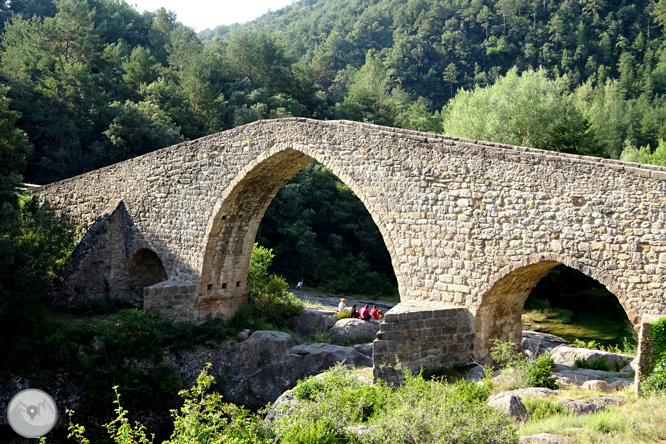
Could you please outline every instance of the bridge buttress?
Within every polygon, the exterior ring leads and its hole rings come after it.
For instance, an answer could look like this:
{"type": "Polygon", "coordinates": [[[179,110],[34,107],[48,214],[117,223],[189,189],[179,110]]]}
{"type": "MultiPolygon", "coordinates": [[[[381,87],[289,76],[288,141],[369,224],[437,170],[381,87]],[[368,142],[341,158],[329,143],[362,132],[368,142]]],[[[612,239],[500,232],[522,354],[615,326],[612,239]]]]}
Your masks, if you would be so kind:
{"type": "Polygon", "coordinates": [[[374,378],[382,380],[392,385],[400,383],[404,378],[404,369],[417,374],[423,369],[434,371],[450,369],[458,365],[466,365],[471,362],[474,342],[473,322],[471,314],[467,308],[439,302],[427,301],[410,301],[400,303],[387,313],[373,344],[374,378]]]}

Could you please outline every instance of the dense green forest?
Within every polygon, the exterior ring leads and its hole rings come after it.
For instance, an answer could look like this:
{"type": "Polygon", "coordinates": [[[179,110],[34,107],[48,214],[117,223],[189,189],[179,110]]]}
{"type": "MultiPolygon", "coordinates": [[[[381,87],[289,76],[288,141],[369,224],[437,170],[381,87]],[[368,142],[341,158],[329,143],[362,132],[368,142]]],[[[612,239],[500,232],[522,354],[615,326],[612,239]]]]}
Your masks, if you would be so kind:
{"type": "MultiPolygon", "coordinates": [[[[576,153],[666,164],[666,106],[666,0],[635,3],[592,0],[303,0],[244,25],[224,26],[196,34],[167,10],[139,13],[123,0],[19,0],[0,3],[0,81],[8,115],[3,132],[15,129],[27,135],[28,144],[19,143],[13,150],[13,174],[22,173],[28,182],[45,183],[69,177],[166,146],[261,119],[294,116],[328,119],[342,118],[576,153]]],[[[353,202],[350,191],[323,167],[312,164],[279,193],[261,225],[258,241],[276,250],[275,268],[289,278],[340,291],[358,290],[364,285],[383,291],[396,284],[389,261],[381,251],[382,239],[362,204],[353,202]]]]}

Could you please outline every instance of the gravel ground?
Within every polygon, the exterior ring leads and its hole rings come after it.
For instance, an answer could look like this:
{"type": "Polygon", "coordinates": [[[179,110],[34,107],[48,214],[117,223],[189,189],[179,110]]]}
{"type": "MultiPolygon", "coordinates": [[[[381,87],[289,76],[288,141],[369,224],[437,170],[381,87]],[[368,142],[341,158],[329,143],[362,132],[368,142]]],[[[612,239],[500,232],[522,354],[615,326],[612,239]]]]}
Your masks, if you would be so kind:
{"type": "MultiPolygon", "coordinates": [[[[289,291],[302,300],[308,302],[321,304],[324,309],[331,310],[336,309],[340,300],[340,296],[330,296],[322,293],[312,292],[304,290],[300,290],[290,289],[289,291]]],[[[360,298],[352,296],[345,296],[347,306],[350,307],[355,303],[359,309],[365,304],[368,304],[371,309],[374,304],[380,309],[385,312],[397,305],[397,302],[379,301],[381,300],[374,301],[370,299],[360,298]]]]}

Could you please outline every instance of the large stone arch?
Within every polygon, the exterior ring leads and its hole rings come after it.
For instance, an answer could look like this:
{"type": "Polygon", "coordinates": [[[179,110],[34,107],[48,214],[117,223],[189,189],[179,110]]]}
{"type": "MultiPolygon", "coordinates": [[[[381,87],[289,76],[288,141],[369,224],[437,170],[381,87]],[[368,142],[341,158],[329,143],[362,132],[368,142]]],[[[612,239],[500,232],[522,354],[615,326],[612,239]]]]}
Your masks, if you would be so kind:
{"type": "MultiPolygon", "coordinates": [[[[378,214],[375,207],[366,205],[365,190],[335,164],[322,158],[316,152],[305,147],[291,148],[279,145],[266,151],[244,167],[238,175],[224,190],[212,213],[207,226],[205,244],[200,274],[201,278],[200,288],[205,290],[208,300],[216,300],[225,301],[225,307],[232,313],[244,302],[247,295],[247,275],[252,250],[258,228],[266,210],[277,193],[296,173],[313,161],[317,161],[325,166],[351,189],[361,201],[378,227],[393,264],[399,288],[404,287],[404,280],[395,268],[397,263],[393,244],[381,221],[384,214],[378,214]]],[[[228,312],[221,315],[228,316],[228,312]]]]}
{"type": "MultiPolygon", "coordinates": [[[[44,187],[37,192],[55,208],[67,212],[84,231],[95,225],[105,209],[123,201],[123,213],[114,214],[125,229],[122,245],[88,242],[79,258],[94,257],[110,275],[121,275],[114,260],[142,241],[160,255],[169,279],[150,288],[143,307],[177,319],[199,321],[211,316],[230,316],[243,300],[244,264],[256,222],[279,184],[311,158],[325,165],[357,194],[377,225],[390,252],[403,303],[426,302],[451,306],[474,315],[482,306],[484,295],[502,278],[517,269],[545,261],[562,262],[602,282],[621,299],[634,324],[640,315],[666,315],[666,168],[491,143],[343,121],[336,122],[293,118],[258,122],[163,149],[44,187]],[[235,212],[255,191],[259,196],[245,214],[235,212]],[[221,291],[224,283],[237,293],[221,291]],[[118,249],[117,256],[108,254],[109,247],[118,249]]],[[[400,316],[411,323],[416,305],[400,316]]],[[[69,285],[67,297],[77,298],[76,285],[69,285]]],[[[95,229],[88,238],[99,236],[95,229]]]]}
{"type": "Polygon", "coordinates": [[[470,308],[474,318],[474,356],[476,361],[483,364],[490,363],[489,350],[494,340],[504,341],[511,340],[520,342],[522,328],[521,316],[526,299],[538,283],[550,270],[559,265],[563,265],[579,271],[604,285],[618,300],[635,328],[639,326],[641,319],[625,292],[606,274],[596,266],[583,265],[580,261],[565,255],[549,253],[530,256],[518,262],[508,265],[492,276],[488,284],[479,289],[478,304],[470,308]]]}

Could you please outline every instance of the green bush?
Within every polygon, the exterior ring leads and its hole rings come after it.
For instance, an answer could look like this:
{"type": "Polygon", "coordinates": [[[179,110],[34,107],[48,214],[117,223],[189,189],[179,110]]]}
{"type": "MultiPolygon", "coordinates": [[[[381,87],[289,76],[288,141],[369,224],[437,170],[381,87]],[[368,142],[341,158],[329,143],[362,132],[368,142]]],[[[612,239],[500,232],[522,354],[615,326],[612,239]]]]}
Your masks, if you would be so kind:
{"type": "Polygon", "coordinates": [[[658,361],[653,370],[645,379],[641,385],[641,390],[648,392],[662,392],[666,391],[666,359],[662,359],[661,361],[658,361]]]}
{"type": "Polygon", "coordinates": [[[382,383],[374,386],[363,383],[349,370],[339,366],[318,378],[312,377],[300,382],[294,390],[297,398],[302,401],[296,405],[293,413],[282,418],[276,428],[278,442],[301,443],[329,442],[380,443],[403,443],[426,442],[471,444],[476,443],[516,443],[517,439],[511,421],[485,404],[490,392],[488,387],[460,380],[453,384],[447,384],[439,380],[426,381],[421,375],[413,376],[408,372],[404,385],[392,389],[382,383]],[[357,435],[349,432],[348,428],[360,425],[371,426],[367,433],[357,435]]]}
{"type": "Polygon", "coordinates": [[[600,357],[589,363],[586,359],[576,359],[573,366],[577,368],[588,369],[606,371],[611,371],[611,367],[605,359],[600,357]]]}
{"type": "Polygon", "coordinates": [[[557,388],[556,378],[552,374],[555,368],[552,358],[547,354],[543,354],[535,359],[529,359],[519,352],[518,348],[518,344],[512,341],[495,341],[491,349],[491,357],[495,363],[511,371],[511,373],[518,376],[517,385],[510,388],[533,387],[543,387],[553,389],[557,388]]]}
{"type": "MultiPolygon", "coordinates": [[[[270,432],[262,426],[260,418],[241,407],[224,403],[220,394],[208,391],[214,382],[214,378],[208,375],[209,363],[200,374],[195,385],[189,390],[184,390],[179,393],[184,400],[183,406],[177,410],[171,410],[174,421],[174,429],[170,438],[162,444],[189,444],[200,443],[221,444],[232,443],[261,444],[274,442],[270,432]]],[[[145,427],[139,423],[131,424],[127,417],[129,412],[121,406],[118,388],[114,386],[116,410],[116,417],[104,426],[114,444],[148,444],[155,440],[149,439],[145,427]]],[[[73,438],[81,444],[89,444],[85,428],[72,422],[73,412],[68,410],[70,421],[68,438],[73,438]]]]}
{"type": "Polygon", "coordinates": [[[646,392],[662,392],[666,391],[666,317],[663,317],[650,324],[650,332],[654,342],[653,359],[654,365],[654,369],[641,385],[641,389],[646,392]]]}
{"type": "Polygon", "coordinates": [[[557,385],[556,378],[551,374],[555,369],[555,365],[549,354],[542,354],[534,360],[526,360],[526,366],[525,364],[527,385],[531,387],[543,387],[551,389],[557,389],[557,385]]]}
{"type": "Polygon", "coordinates": [[[343,319],[351,317],[350,316],[350,312],[347,310],[342,310],[337,314],[336,319],[339,320],[343,319]]]}
{"type": "Polygon", "coordinates": [[[287,290],[289,285],[284,278],[269,274],[268,270],[274,257],[273,251],[254,244],[248,276],[248,284],[250,291],[248,300],[250,316],[257,317],[279,328],[291,328],[292,321],[305,307],[304,303],[287,290]]]}

